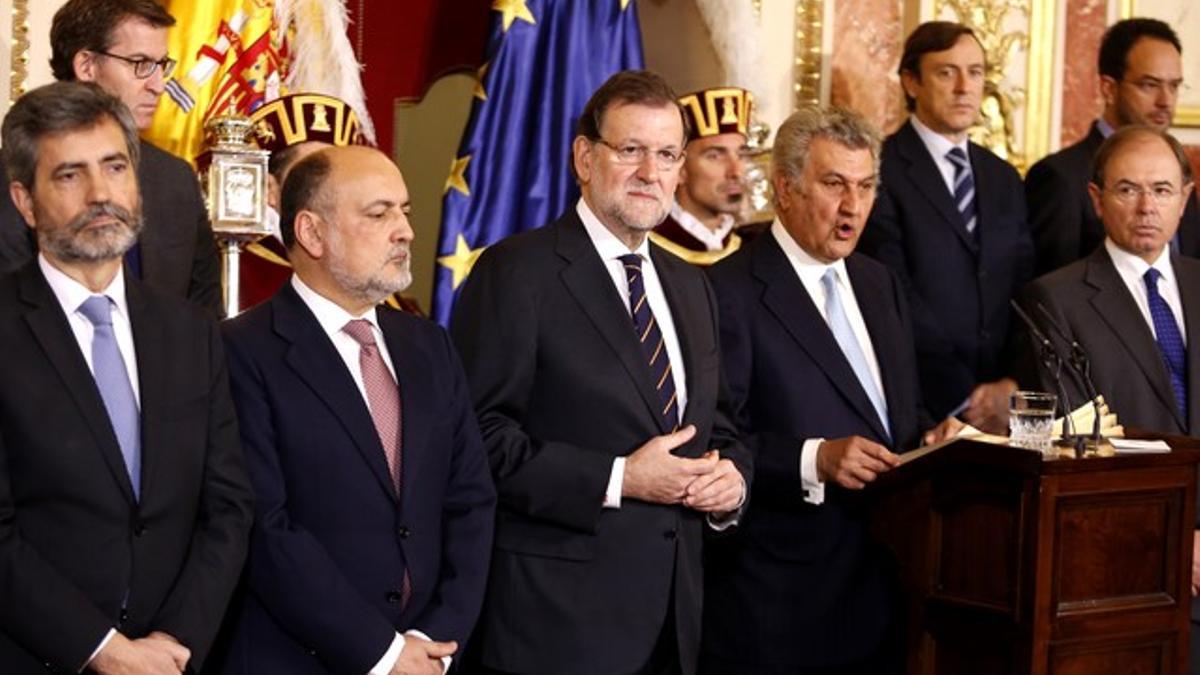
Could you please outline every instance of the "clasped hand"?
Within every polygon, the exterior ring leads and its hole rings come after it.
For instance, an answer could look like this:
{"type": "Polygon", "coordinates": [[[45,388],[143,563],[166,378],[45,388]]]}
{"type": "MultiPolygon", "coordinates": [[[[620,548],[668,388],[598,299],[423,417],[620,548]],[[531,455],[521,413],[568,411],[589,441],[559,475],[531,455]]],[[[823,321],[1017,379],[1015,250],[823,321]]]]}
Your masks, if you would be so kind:
{"type": "Polygon", "coordinates": [[[623,496],[654,503],[671,504],[681,503],[688,507],[705,513],[724,514],[735,510],[743,499],[745,488],[744,478],[731,460],[720,457],[720,453],[714,449],[697,458],[678,457],[671,451],[689,442],[696,434],[695,425],[688,425],[672,433],[652,438],[627,457],[622,488],[623,496]]]}

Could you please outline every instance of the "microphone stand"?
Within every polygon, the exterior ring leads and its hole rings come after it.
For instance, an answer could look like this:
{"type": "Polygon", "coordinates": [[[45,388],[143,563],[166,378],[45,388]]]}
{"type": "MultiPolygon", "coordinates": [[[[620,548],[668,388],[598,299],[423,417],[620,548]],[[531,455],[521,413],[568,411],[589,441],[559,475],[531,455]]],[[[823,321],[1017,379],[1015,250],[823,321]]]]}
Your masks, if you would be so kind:
{"type": "Polygon", "coordinates": [[[1052,331],[1057,334],[1064,344],[1069,344],[1070,363],[1079,380],[1086,394],[1090,397],[1094,411],[1094,419],[1090,440],[1094,448],[1098,448],[1101,438],[1102,411],[1098,400],[1099,395],[1090,376],[1090,361],[1086,352],[1077,340],[1070,338],[1044,305],[1039,302],[1036,307],[1046,320],[1052,331]]]}
{"type": "Polygon", "coordinates": [[[1051,341],[1045,336],[1034,322],[1015,300],[1010,300],[1011,305],[1019,317],[1029,330],[1031,336],[1039,346],[1040,362],[1051,376],[1064,410],[1062,444],[1075,449],[1077,457],[1081,457],[1086,443],[1086,438],[1076,434],[1070,412],[1073,410],[1061,373],[1064,361],[1051,341]]]}

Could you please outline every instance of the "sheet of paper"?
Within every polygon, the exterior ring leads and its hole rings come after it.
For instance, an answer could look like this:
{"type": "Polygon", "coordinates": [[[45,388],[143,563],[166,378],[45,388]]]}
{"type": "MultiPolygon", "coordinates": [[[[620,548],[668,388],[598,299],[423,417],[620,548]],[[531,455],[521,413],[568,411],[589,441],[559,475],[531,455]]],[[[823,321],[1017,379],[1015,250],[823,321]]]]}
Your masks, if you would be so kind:
{"type": "Polygon", "coordinates": [[[1118,438],[1108,438],[1109,441],[1117,452],[1123,454],[1146,454],[1169,453],[1171,450],[1170,446],[1164,441],[1160,440],[1141,440],[1118,438]]]}

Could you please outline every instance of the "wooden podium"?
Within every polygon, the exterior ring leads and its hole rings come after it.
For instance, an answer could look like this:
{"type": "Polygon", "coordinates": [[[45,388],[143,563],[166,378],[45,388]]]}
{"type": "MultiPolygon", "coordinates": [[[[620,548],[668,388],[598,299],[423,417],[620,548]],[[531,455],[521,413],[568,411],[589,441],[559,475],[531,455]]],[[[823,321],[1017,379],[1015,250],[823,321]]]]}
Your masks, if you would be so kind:
{"type": "Polygon", "coordinates": [[[1169,436],[1172,453],[1083,459],[1045,459],[1033,451],[968,440],[957,441],[882,476],[864,495],[870,503],[873,535],[894,555],[903,591],[909,675],[1080,675],[1187,674],[1190,605],[1190,575],[1200,441],[1169,436]]]}

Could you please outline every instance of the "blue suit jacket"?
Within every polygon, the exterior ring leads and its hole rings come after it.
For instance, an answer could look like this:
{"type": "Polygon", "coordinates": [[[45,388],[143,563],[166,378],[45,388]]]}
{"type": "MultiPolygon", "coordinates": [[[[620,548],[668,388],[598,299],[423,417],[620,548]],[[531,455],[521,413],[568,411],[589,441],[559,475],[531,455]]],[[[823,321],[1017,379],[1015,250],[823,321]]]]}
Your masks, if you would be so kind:
{"type": "Polygon", "coordinates": [[[272,300],[223,324],[231,366],[231,381],[257,507],[241,606],[234,619],[225,672],[260,675],[274,673],[365,673],[380,659],[396,632],[417,628],[435,640],[466,641],[482,602],[491,544],[495,496],[461,367],[445,333],[434,324],[380,306],[378,317],[397,376],[402,398],[402,488],[397,498],[367,405],[331,341],[289,282],[272,300]],[[412,582],[412,598],[402,610],[399,591],[406,569],[412,582]]]}
{"type": "MultiPolygon", "coordinates": [[[[887,445],[886,434],[868,398],[827,325],[772,234],[767,232],[737,253],[708,269],[720,310],[722,356],[740,436],[755,457],[754,493],[739,529],[728,536],[712,537],[706,550],[704,634],[704,651],[753,670],[750,665],[816,667],[843,664],[870,655],[881,643],[890,615],[884,573],[868,536],[860,496],[827,484],[825,504],[805,503],[800,474],[801,447],[804,439],[859,435],[887,445]]],[[[905,294],[886,267],[855,253],[846,260],[847,272],[868,329],[881,373],[893,437],[893,450],[914,448],[930,420],[921,410],[905,294]]]]}
{"type": "Polygon", "coordinates": [[[924,144],[909,121],[885,142],[882,153],[881,190],[858,249],[888,266],[899,277],[908,294],[924,400],[931,413],[939,419],[963,401],[976,384],[1007,375],[1009,357],[1005,348],[1012,316],[1008,302],[1033,275],[1033,244],[1027,223],[1023,187],[1015,169],[984,148],[970,143],[969,154],[975,183],[978,218],[975,237],[966,232],[950,192],[924,144]]]}

